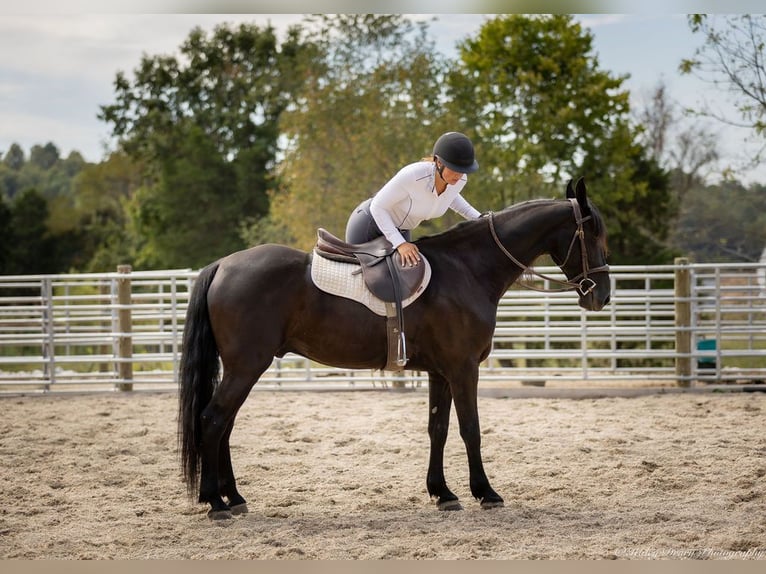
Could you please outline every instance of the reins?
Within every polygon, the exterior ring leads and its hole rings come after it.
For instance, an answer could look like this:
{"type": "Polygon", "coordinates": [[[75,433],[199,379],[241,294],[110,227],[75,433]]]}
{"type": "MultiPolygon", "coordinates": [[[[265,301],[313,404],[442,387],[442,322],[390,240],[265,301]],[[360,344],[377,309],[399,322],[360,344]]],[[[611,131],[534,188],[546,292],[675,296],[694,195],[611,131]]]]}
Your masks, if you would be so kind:
{"type": "Polygon", "coordinates": [[[587,275],[609,270],[609,265],[604,265],[590,269],[588,261],[583,224],[590,219],[590,215],[583,217],[579,204],[575,198],[568,198],[573,209],[577,227],[571,241],[565,258],[559,267],[566,265],[572,253],[574,245],[578,238],[580,242],[582,272],[570,280],[564,281],[535,271],[532,267],[525,265],[513,256],[503,245],[496,232],[494,222],[494,213],[490,210],[488,217],[490,231],[495,242],[502,252],[515,264],[522,269],[522,274],[530,274],[564,286],[560,289],[542,289],[518,280],[519,284],[529,289],[540,292],[560,292],[576,290],[584,296],[592,292],[597,284],[587,275]]]}

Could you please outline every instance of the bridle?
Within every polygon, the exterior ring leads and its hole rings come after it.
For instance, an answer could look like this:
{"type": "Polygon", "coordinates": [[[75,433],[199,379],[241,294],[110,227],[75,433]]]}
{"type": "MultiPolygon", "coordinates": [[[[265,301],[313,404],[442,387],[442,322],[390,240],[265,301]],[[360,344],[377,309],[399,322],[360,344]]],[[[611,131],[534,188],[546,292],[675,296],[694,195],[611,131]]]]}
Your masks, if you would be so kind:
{"type": "Polygon", "coordinates": [[[494,213],[490,211],[488,217],[490,231],[495,242],[504,254],[515,264],[522,269],[522,274],[530,274],[564,286],[560,289],[548,289],[538,288],[531,285],[519,282],[523,286],[532,290],[543,292],[560,292],[576,290],[584,297],[596,288],[596,283],[588,275],[601,272],[608,272],[609,268],[607,264],[591,269],[589,266],[583,224],[591,219],[591,215],[583,217],[580,206],[575,198],[568,198],[573,209],[577,227],[570,243],[566,257],[559,267],[563,268],[568,261],[578,238],[580,243],[582,272],[574,278],[565,281],[545,275],[522,263],[511,254],[502,244],[496,232],[494,222],[494,213]]]}

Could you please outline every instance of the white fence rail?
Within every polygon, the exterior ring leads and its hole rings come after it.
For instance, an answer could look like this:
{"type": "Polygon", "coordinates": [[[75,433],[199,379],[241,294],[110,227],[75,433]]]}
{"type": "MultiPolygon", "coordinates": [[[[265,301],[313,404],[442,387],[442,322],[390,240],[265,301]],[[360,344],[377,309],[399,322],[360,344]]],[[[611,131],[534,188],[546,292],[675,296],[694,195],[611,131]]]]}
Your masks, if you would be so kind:
{"type": "MultiPolygon", "coordinates": [[[[501,300],[491,356],[480,366],[481,385],[515,382],[529,384],[576,382],[601,386],[642,383],[687,385],[696,381],[752,383],[766,381],[766,264],[691,265],[680,263],[666,266],[616,266],[611,269],[612,301],[602,312],[581,311],[573,293],[542,293],[514,286],[501,300]]],[[[128,268],[116,273],[0,277],[0,392],[100,389],[175,389],[188,293],[198,273],[188,270],[132,272],[128,268]]],[[[348,371],[316,364],[296,355],[275,360],[258,385],[278,387],[324,385],[365,386],[398,383],[419,384],[427,380],[427,374],[408,371],[401,375],[366,370],[348,371]]],[[[557,268],[539,268],[545,275],[557,276],[557,268]]]]}

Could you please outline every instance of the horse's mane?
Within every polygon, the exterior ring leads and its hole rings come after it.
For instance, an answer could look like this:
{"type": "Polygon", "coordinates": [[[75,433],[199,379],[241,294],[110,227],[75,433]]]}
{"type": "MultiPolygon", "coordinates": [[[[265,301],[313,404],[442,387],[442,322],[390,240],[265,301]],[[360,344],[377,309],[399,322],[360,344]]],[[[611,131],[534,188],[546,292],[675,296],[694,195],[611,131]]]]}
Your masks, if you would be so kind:
{"type": "Polygon", "coordinates": [[[592,217],[594,224],[596,236],[602,249],[604,254],[608,254],[607,230],[598,208],[589,201],[588,204],[590,208],[592,217]]]}
{"type": "MultiPolygon", "coordinates": [[[[476,230],[487,225],[484,217],[478,219],[461,221],[443,231],[423,236],[416,241],[430,245],[438,245],[444,242],[453,243],[474,234],[476,230]]],[[[550,205],[563,202],[563,199],[547,198],[538,198],[523,201],[506,207],[494,213],[494,217],[511,218],[520,217],[530,209],[540,206],[550,205]]],[[[588,201],[596,236],[605,252],[607,251],[606,229],[599,211],[595,205],[588,201]]]]}

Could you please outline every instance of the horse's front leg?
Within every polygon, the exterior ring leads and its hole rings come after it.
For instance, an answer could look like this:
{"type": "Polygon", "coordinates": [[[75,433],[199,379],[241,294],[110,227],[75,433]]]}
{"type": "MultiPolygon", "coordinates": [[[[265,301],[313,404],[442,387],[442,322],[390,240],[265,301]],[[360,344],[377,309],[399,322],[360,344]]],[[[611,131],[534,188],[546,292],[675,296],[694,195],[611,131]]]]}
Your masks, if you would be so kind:
{"type": "Polygon", "coordinates": [[[443,466],[443,455],[448,433],[452,397],[447,380],[433,373],[429,373],[429,417],[428,430],[430,441],[430,454],[427,478],[427,487],[429,495],[436,503],[440,510],[461,510],[462,508],[457,496],[447,487],[443,466]]]}
{"type": "Polygon", "coordinates": [[[502,507],[504,503],[502,497],[496,493],[490,484],[484,469],[481,454],[481,439],[477,400],[478,372],[478,364],[469,367],[461,376],[455,377],[452,383],[452,393],[460,429],[460,433],[466,448],[469,466],[471,493],[480,502],[483,509],[502,507]]]}

